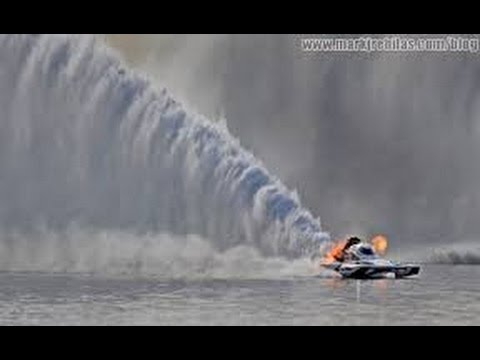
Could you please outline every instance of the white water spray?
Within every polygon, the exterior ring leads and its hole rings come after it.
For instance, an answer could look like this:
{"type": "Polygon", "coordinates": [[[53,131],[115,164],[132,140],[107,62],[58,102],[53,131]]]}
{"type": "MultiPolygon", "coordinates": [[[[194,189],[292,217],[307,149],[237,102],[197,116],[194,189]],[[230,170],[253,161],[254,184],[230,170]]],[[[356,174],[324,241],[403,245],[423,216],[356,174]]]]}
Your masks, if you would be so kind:
{"type": "Polygon", "coordinates": [[[330,237],[322,231],[319,221],[302,207],[296,195],[270,174],[254,156],[243,149],[222,124],[215,124],[200,116],[189,113],[164,90],[157,91],[147,78],[125,68],[116,55],[92,37],[49,35],[1,35],[0,43],[0,226],[4,248],[8,248],[18,237],[4,234],[34,233],[39,226],[50,231],[64,231],[73,225],[83,228],[142,234],[170,233],[181,237],[192,233],[208,241],[217,252],[240,246],[251,246],[263,256],[299,257],[318,250],[330,237]]]}

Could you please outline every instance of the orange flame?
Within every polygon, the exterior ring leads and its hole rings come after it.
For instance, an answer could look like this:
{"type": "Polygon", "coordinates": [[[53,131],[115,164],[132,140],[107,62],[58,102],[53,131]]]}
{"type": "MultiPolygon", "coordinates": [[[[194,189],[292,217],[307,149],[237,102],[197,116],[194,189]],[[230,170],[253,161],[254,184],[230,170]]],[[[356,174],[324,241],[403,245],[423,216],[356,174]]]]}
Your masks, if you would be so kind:
{"type": "Polygon", "coordinates": [[[344,248],[346,244],[346,240],[342,240],[335,242],[332,248],[325,256],[322,261],[322,264],[327,265],[328,265],[336,261],[341,257],[343,248],[344,248]]]}
{"type": "MultiPolygon", "coordinates": [[[[348,240],[338,240],[333,243],[331,248],[322,259],[321,264],[328,265],[340,260],[341,261],[343,250],[348,240]]],[[[388,240],[386,236],[382,235],[377,235],[372,238],[371,242],[374,249],[378,254],[383,255],[386,253],[388,246],[388,240]]]]}
{"type": "Polygon", "coordinates": [[[386,253],[388,246],[388,239],[383,235],[376,235],[376,236],[372,238],[371,243],[375,250],[378,254],[383,255],[386,253]]]}

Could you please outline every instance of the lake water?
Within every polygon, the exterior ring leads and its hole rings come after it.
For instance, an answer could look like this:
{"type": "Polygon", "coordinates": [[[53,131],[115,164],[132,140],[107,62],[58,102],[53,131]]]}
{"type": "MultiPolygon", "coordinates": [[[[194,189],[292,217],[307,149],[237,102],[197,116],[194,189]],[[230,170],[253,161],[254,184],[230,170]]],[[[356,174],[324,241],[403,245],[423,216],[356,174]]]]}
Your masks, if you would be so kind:
{"type": "Polygon", "coordinates": [[[292,277],[273,279],[230,279],[174,280],[151,278],[111,277],[80,274],[0,273],[0,325],[7,325],[418,325],[480,325],[480,266],[425,265],[419,278],[400,280],[388,279],[363,281],[318,277],[292,277]]]}

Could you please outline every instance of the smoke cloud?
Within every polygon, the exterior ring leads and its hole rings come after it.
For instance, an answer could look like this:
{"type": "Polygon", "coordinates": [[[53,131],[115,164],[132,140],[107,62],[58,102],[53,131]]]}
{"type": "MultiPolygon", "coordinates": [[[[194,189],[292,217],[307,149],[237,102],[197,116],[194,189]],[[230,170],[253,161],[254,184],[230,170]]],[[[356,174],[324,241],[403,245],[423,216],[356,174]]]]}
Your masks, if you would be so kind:
{"type": "Polygon", "coordinates": [[[296,188],[308,207],[322,218],[323,225],[335,235],[387,233],[391,238],[393,248],[416,243],[452,243],[480,236],[480,224],[477,220],[480,209],[478,185],[480,181],[479,153],[480,67],[476,53],[350,53],[346,54],[302,53],[298,35],[253,35],[203,36],[205,43],[197,40],[199,36],[149,36],[144,52],[149,55],[135,61],[136,66],[158,73],[158,80],[173,85],[179,73],[188,74],[186,83],[177,85],[189,90],[182,94],[206,113],[219,106],[227,119],[230,130],[290,186],[296,188]],[[211,84],[216,91],[205,91],[211,84]],[[164,67],[168,61],[176,66],[164,67]],[[207,102],[202,100],[202,96],[210,97],[207,102]],[[161,76],[166,70],[171,76],[161,76]]]}

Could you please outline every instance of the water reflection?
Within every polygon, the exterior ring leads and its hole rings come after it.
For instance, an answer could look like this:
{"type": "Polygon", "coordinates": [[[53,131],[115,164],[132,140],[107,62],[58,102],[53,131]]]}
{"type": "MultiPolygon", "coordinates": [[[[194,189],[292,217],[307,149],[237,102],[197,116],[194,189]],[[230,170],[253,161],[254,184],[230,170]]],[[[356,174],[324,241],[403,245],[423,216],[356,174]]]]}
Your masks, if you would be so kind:
{"type": "Polygon", "coordinates": [[[384,300],[386,299],[390,290],[394,285],[395,280],[386,278],[380,279],[361,280],[338,278],[330,278],[325,280],[325,286],[334,292],[338,292],[344,294],[345,291],[354,290],[356,302],[360,303],[362,300],[362,293],[369,296],[374,295],[374,297],[384,300]]]}

